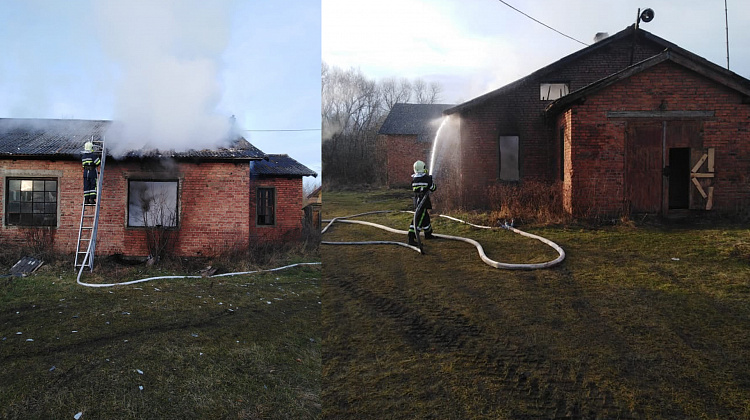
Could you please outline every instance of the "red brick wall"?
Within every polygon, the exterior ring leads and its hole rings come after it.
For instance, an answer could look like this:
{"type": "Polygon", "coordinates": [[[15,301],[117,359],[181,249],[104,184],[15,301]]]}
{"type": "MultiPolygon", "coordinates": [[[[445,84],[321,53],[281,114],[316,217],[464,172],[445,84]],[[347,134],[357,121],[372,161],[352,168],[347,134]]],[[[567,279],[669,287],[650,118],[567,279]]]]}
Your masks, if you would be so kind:
{"type": "Polygon", "coordinates": [[[606,111],[653,111],[663,107],[672,111],[715,111],[715,116],[703,120],[702,144],[704,148],[715,147],[714,210],[730,212],[750,203],[750,105],[742,103],[742,95],[672,62],[664,62],[587,97],[585,103],[572,106],[570,110],[558,117],[558,127],[568,118],[571,127],[571,154],[572,166],[569,173],[571,188],[567,192],[571,205],[567,208],[576,215],[594,210],[601,212],[616,213],[623,211],[626,157],[625,148],[627,124],[645,121],[641,119],[607,119],[606,111]]]}
{"type": "Polygon", "coordinates": [[[289,178],[276,177],[272,178],[253,178],[250,185],[250,241],[263,241],[289,239],[298,239],[302,229],[303,205],[302,178],[289,178]],[[276,223],[270,226],[262,225],[257,225],[256,209],[257,203],[257,188],[274,188],[276,204],[276,223]]]}
{"type": "MultiPolygon", "coordinates": [[[[299,233],[301,228],[302,202],[302,177],[290,178],[250,179],[248,163],[205,162],[201,163],[171,162],[165,165],[146,161],[121,162],[109,160],[105,167],[96,254],[104,255],[116,253],[140,256],[147,255],[144,228],[127,227],[128,179],[153,180],[179,180],[179,226],[174,253],[180,256],[211,256],[233,247],[247,247],[250,240],[265,239],[278,239],[299,233]],[[256,186],[271,186],[277,189],[277,224],[271,227],[258,227],[255,223],[255,190],[256,186]]],[[[9,160],[1,160],[0,165],[0,187],[3,203],[0,213],[3,221],[0,238],[17,243],[25,240],[24,228],[5,225],[5,177],[37,177],[44,176],[58,178],[59,200],[59,224],[54,230],[54,247],[58,252],[74,253],[80,222],[82,195],[82,169],[79,161],[9,160]]]]}
{"type": "Polygon", "coordinates": [[[413,171],[413,165],[416,160],[421,160],[429,164],[431,144],[424,142],[417,142],[417,135],[380,135],[384,144],[386,159],[385,165],[386,171],[386,185],[389,187],[399,187],[410,185],[413,171]]]}
{"type": "MultiPolygon", "coordinates": [[[[498,182],[499,169],[498,136],[519,136],[520,172],[521,181],[528,179],[552,181],[559,178],[559,149],[554,143],[558,136],[554,130],[554,121],[545,121],[543,110],[551,101],[540,101],[539,84],[545,82],[569,82],[571,92],[612,74],[628,66],[632,43],[631,39],[624,39],[598,49],[581,58],[560,66],[552,72],[540,72],[529,76],[524,82],[481,104],[461,112],[461,161],[471,164],[463,164],[461,178],[465,206],[487,206],[486,188],[498,182]]],[[[634,61],[637,62],[662,52],[663,47],[648,43],[636,45],[634,61]]]]}

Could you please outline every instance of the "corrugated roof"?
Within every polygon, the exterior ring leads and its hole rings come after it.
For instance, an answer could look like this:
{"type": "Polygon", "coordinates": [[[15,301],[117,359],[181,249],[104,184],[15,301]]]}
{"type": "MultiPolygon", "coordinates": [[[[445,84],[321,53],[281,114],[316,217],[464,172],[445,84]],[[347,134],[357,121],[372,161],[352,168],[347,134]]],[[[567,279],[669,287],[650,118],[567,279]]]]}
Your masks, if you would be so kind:
{"type": "Polygon", "coordinates": [[[251,175],[301,176],[310,176],[317,177],[317,173],[308,168],[286,154],[269,154],[266,160],[255,161],[251,163],[251,175]]]}
{"type": "Polygon", "coordinates": [[[424,142],[431,142],[436,133],[443,115],[443,111],[455,106],[451,104],[417,104],[397,103],[393,107],[377,134],[394,135],[417,135],[417,140],[424,142]]]}
{"type": "MultiPolygon", "coordinates": [[[[41,157],[78,158],[83,149],[83,145],[92,138],[97,139],[103,138],[112,122],[104,120],[44,119],[28,119],[0,118],[0,157],[41,157]]],[[[126,153],[125,158],[140,158],[147,157],[154,158],[169,157],[179,159],[183,158],[228,159],[265,159],[265,154],[241,137],[236,142],[234,147],[199,150],[176,151],[170,150],[163,151],[154,149],[146,150],[134,150],[126,153]]]]}

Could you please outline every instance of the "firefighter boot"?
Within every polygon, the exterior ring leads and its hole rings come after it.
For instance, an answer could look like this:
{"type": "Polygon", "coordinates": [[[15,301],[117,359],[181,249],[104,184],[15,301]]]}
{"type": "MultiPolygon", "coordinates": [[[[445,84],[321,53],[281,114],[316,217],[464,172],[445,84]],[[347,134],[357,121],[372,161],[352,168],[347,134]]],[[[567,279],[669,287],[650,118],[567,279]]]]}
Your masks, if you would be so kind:
{"type": "Polygon", "coordinates": [[[417,246],[418,244],[416,241],[416,237],[415,233],[410,231],[408,234],[408,244],[413,246],[417,246]]]}

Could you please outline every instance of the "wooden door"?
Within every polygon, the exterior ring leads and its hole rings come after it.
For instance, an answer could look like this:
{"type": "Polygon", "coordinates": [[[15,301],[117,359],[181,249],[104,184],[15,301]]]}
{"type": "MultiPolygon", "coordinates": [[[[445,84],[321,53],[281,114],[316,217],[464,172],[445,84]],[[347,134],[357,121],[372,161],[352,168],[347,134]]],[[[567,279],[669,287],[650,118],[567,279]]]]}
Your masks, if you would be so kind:
{"type": "Polygon", "coordinates": [[[663,135],[664,131],[662,122],[629,124],[626,142],[626,197],[632,213],[661,213],[663,202],[663,135]]]}

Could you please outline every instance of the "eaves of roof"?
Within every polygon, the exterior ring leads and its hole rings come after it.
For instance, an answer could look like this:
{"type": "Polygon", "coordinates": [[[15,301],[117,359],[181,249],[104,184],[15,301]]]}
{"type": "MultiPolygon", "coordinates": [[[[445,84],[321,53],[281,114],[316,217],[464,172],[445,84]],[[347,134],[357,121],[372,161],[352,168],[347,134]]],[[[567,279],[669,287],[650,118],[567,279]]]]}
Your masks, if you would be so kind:
{"type": "Polygon", "coordinates": [[[256,161],[251,164],[251,174],[259,176],[288,176],[297,177],[310,176],[317,177],[317,173],[297,161],[286,154],[268,154],[266,160],[256,161]]]}

